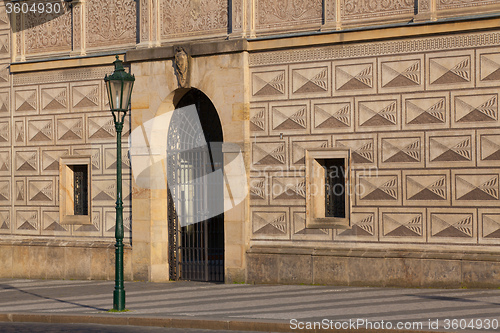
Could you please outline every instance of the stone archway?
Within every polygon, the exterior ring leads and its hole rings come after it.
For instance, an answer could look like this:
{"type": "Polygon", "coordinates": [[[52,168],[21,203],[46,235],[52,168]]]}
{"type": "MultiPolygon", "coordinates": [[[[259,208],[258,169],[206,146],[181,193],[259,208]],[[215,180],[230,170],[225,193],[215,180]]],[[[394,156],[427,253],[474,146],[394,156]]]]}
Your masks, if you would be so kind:
{"type": "Polygon", "coordinates": [[[217,111],[208,97],[198,89],[191,89],[178,101],[170,122],[167,137],[166,171],[168,180],[168,210],[169,276],[170,280],[190,280],[224,282],[224,214],[223,163],[222,146],[223,136],[221,123],[217,111]]]}

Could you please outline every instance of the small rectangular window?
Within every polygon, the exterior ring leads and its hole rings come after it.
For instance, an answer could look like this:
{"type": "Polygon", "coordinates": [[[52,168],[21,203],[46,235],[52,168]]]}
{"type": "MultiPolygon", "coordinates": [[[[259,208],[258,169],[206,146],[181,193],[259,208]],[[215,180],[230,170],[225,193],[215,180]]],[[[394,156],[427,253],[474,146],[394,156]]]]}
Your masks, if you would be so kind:
{"type": "Polygon", "coordinates": [[[59,193],[60,205],[60,220],[62,224],[91,224],[91,220],[90,181],[91,160],[90,156],[65,156],[60,159],[60,174],[59,185],[60,189],[59,193]]]}
{"type": "Polygon", "coordinates": [[[325,159],[322,166],[323,166],[325,174],[325,217],[346,218],[345,199],[345,188],[346,184],[345,179],[345,159],[341,158],[335,158],[331,159],[325,159]]]}
{"type": "Polygon", "coordinates": [[[326,148],[306,150],[306,227],[311,228],[349,228],[349,216],[351,208],[350,196],[349,167],[349,150],[344,149],[326,148]]]}
{"type": "Polygon", "coordinates": [[[88,186],[87,182],[88,176],[88,165],[74,165],[70,167],[73,171],[74,201],[74,215],[88,215],[88,186]]]}

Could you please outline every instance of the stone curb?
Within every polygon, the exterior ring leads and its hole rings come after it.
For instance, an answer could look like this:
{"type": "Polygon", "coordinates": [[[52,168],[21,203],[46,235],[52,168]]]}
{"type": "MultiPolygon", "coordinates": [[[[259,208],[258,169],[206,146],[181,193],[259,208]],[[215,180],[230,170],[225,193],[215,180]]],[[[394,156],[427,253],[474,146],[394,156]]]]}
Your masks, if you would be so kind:
{"type": "Polygon", "coordinates": [[[0,322],[15,322],[20,323],[29,322],[34,323],[89,324],[136,326],[162,327],[173,328],[208,329],[218,331],[249,331],[272,332],[289,332],[322,333],[332,332],[341,333],[380,333],[384,332],[393,333],[439,333],[439,331],[389,330],[349,329],[336,330],[324,329],[315,329],[293,330],[288,323],[267,321],[237,320],[216,320],[189,318],[180,317],[174,318],[148,317],[141,317],[129,316],[122,314],[99,315],[55,314],[46,314],[0,313],[0,322]]]}

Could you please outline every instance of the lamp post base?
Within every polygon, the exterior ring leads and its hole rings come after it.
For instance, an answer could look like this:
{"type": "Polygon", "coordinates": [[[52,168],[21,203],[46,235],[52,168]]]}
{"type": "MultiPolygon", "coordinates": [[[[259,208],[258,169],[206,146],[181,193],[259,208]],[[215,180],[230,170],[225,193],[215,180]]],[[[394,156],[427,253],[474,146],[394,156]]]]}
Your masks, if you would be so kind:
{"type": "Polygon", "coordinates": [[[121,311],[125,310],[125,290],[123,289],[115,289],[113,293],[113,309],[117,311],[121,311]]]}

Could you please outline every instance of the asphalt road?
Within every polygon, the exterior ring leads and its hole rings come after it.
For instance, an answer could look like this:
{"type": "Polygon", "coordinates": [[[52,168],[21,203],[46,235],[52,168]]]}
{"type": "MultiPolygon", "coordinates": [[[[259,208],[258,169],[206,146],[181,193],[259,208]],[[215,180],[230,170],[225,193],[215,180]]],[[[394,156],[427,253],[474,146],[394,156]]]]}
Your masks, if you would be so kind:
{"type": "MultiPolygon", "coordinates": [[[[36,323],[0,323],[0,332],[5,333],[217,333],[218,331],[198,329],[165,328],[153,327],[123,326],[114,326],[91,324],[58,324],[36,323]]],[[[263,332],[236,331],[232,331],[229,333],[261,333],[263,332]]]]}

